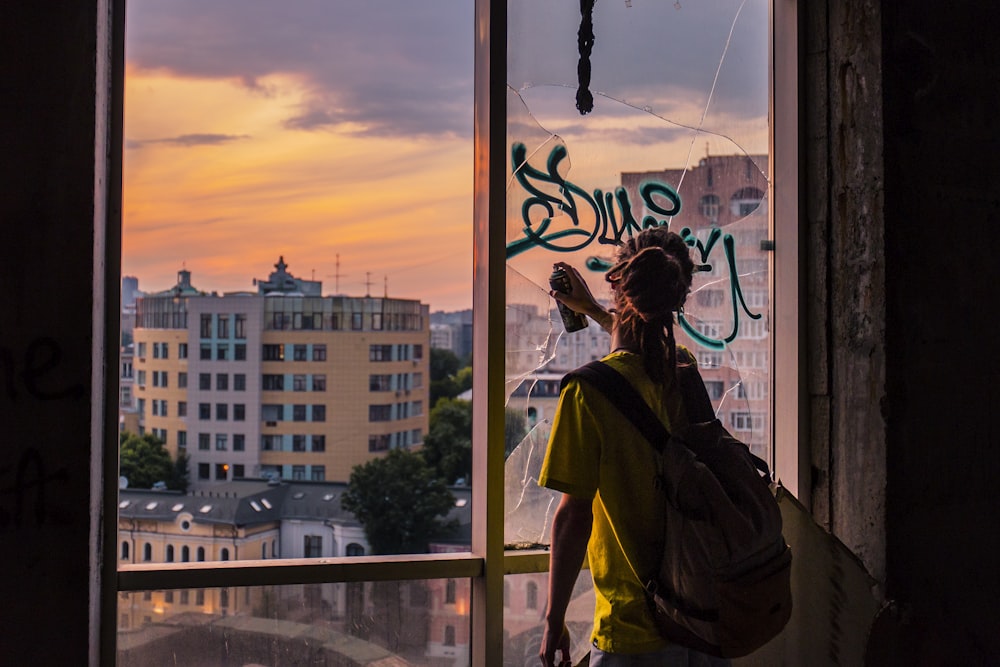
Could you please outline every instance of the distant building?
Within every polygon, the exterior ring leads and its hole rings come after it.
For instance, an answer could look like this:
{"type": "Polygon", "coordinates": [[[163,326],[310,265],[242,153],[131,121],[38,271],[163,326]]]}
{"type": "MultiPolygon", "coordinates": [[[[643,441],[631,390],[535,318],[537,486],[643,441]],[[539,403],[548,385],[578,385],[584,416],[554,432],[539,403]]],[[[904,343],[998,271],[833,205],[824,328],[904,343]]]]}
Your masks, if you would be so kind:
{"type": "Polygon", "coordinates": [[[257,292],[206,294],[193,286],[190,271],[180,270],[175,287],[137,299],[134,358],[134,394],[139,432],[150,432],[164,440],[172,457],[183,451],[189,454],[192,481],[197,484],[263,476],[291,480],[347,480],[353,467],[394,448],[418,448],[428,427],[429,345],[429,307],[415,300],[370,297],[320,296],[321,283],[292,277],[282,257],[267,280],[256,280],[257,292]]]}

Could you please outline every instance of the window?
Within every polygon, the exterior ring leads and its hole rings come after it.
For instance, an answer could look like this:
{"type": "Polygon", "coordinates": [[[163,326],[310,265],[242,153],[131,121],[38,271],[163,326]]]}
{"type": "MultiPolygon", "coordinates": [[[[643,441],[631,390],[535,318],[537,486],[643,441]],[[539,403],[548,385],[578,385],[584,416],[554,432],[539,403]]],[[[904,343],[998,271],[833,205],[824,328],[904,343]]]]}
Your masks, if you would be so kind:
{"type": "MultiPolygon", "coordinates": [[[[233,451],[245,451],[245,434],[233,434],[233,451]]],[[[236,466],[241,469],[242,469],[242,466],[236,466]]],[[[242,477],[242,474],[238,476],[242,477]]]]}
{"type": "Polygon", "coordinates": [[[325,465],[312,465],[310,473],[310,479],[313,481],[325,481],[325,465]]]}
{"type": "Polygon", "coordinates": [[[284,353],[283,346],[279,344],[264,344],[262,350],[262,361],[284,361],[284,353]]]}
{"type": "Polygon", "coordinates": [[[174,545],[167,545],[166,550],[166,556],[165,558],[166,562],[174,562],[174,545]]]}
{"type": "Polygon", "coordinates": [[[388,361],[392,361],[392,345],[370,345],[369,350],[369,360],[375,362],[388,361]]]}
{"type": "Polygon", "coordinates": [[[178,359],[188,359],[188,343],[178,343],[178,359]]]}
{"type": "Polygon", "coordinates": [[[223,463],[216,463],[215,466],[215,480],[226,480],[228,476],[228,472],[229,466],[223,463]]]}
{"type": "Polygon", "coordinates": [[[351,330],[361,330],[363,326],[363,314],[358,312],[354,312],[351,316],[351,330]]]}
{"type": "Polygon", "coordinates": [[[312,391],[317,392],[326,392],[326,375],[321,374],[317,374],[312,376],[312,391]]]}
{"type": "Polygon", "coordinates": [[[233,358],[237,361],[245,361],[247,358],[246,349],[246,344],[242,343],[234,344],[234,353],[233,358]]]}
{"type": "Polygon", "coordinates": [[[212,338],[212,314],[202,314],[200,317],[200,334],[201,338],[212,338]]]}
{"type": "Polygon", "coordinates": [[[211,420],[211,403],[199,403],[199,420],[211,420]]]}
{"type": "Polygon", "coordinates": [[[381,374],[377,375],[369,375],[369,387],[370,391],[391,391],[391,382],[392,376],[387,374],[381,374]]]}
{"type": "Polygon", "coordinates": [[[224,421],[228,420],[228,404],[224,403],[217,403],[216,406],[216,420],[220,421],[224,421]]]}
{"type": "Polygon", "coordinates": [[[268,375],[263,375],[262,380],[262,389],[265,391],[283,391],[284,387],[284,375],[276,375],[270,374],[268,375]]]}
{"type": "Polygon", "coordinates": [[[423,344],[414,344],[413,347],[413,360],[423,360],[423,344]]]}
{"type": "Polygon", "coordinates": [[[229,378],[228,374],[224,373],[216,373],[216,391],[227,391],[229,387],[229,378]]]}
{"type": "Polygon", "coordinates": [[[453,579],[449,579],[446,584],[445,593],[445,604],[455,604],[456,600],[456,581],[453,579]]]}
{"type": "Polygon", "coordinates": [[[313,344],[312,357],[313,361],[327,361],[327,349],[325,344],[313,344]]]}
{"type": "Polygon", "coordinates": [[[392,420],[392,405],[369,405],[369,422],[388,421],[392,420]]]}
{"type": "Polygon", "coordinates": [[[207,463],[198,463],[198,476],[199,480],[206,480],[210,479],[210,465],[207,463]]]}
{"type": "Polygon", "coordinates": [[[218,344],[216,348],[216,360],[228,360],[228,344],[218,344]]]}
{"type": "Polygon", "coordinates": [[[423,387],[423,375],[420,371],[412,374],[412,385],[414,389],[418,389],[423,387]]]}
{"type": "Polygon", "coordinates": [[[316,452],[325,452],[325,435],[321,434],[313,434],[311,437],[311,451],[316,452]]]}
{"type": "Polygon", "coordinates": [[[306,405],[302,404],[297,404],[293,406],[292,415],[293,413],[293,421],[301,422],[302,421],[306,421],[306,405]]]}
{"type": "Polygon", "coordinates": [[[444,631],[443,645],[446,646],[451,647],[455,646],[455,627],[452,625],[446,625],[444,631]]]}
{"type": "Polygon", "coordinates": [[[234,318],[234,336],[238,339],[246,339],[246,326],[247,314],[236,314],[234,318]]]}
{"type": "Polygon", "coordinates": [[[263,404],[261,410],[261,419],[267,423],[275,423],[279,421],[283,421],[284,406],[280,404],[263,404]]]}
{"type": "Polygon", "coordinates": [[[200,360],[212,360],[212,345],[204,343],[200,345],[200,352],[199,356],[200,360]]]}
{"type": "Polygon", "coordinates": [[[216,451],[226,451],[228,448],[228,434],[216,434],[215,447],[216,451]]]}
{"type": "MultiPolygon", "coordinates": [[[[233,479],[241,479],[245,477],[245,466],[242,464],[235,464],[233,467],[233,479]]],[[[234,450],[236,449],[235,442],[234,443],[234,450]]]]}
{"type": "Polygon", "coordinates": [[[187,445],[187,431],[177,431],[177,447],[180,449],[186,449],[187,445]]]}
{"type": "Polygon", "coordinates": [[[306,379],[306,375],[293,375],[293,391],[306,391],[307,383],[306,379]]]}
{"type": "Polygon", "coordinates": [[[189,590],[181,590],[179,596],[180,604],[185,605],[189,604],[189,590]]]}
{"type": "Polygon", "coordinates": [[[304,551],[303,556],[307,558],[317,558],[322,557],[322,536],[314,535],[304,535],[304,551]]]}
{"type": "Polygon", "coordinates": [[[121,542],[120,560],[128,560],[130,551],[129,547],[129,543],[126,541],[121,542]]]}
{"type": "Polygon", "coordinates": [[[261,435],[261,449],[265,451],[280,451],[282,447],[281,443],[282,440],[280,435],[261,435]]]}
{"type": "Polygon", "coordinates": [[[178,372],[178,388],[187,388],[188,384],[188,372],[178,372]]]}
{"type": "Polygon", "coordinates": [[[211,390],[211,373],[199,373],[199,389],[204,391],[207,390],[211,390]]]}
{"type": "Polygon", "coordinates": [[[710,399],[714,401],[720,400],[724,394],[724,382],[720,381],[706,380],[704,383],[710,399]]]}
{"type": "Polygon", "coordinates": [[[139,370],[136,374],[136,384],[140,387],[144,387],[146,384],[146,370],[139,370]]]}
{"type": "Polygon", "coordinates": [[[345,555],[351,557],[361,556],[365,555],[364,548],[360,545],[356,543],[351,543],[346,546],[345,555]]]}
{"type": "Polygon", "coordinates": [[[369,452],[376,452],[385,451],[390,448],[390,436],[387,434],[383,434],[379,435],[369,435],[369,452]]]}
{"type": "Polygon", "coordinates": [[[210,434],[206,433],[198,433],[198,446],[199,450],[204,451],[210,449],[210,434]]]}
{"type": "Polygon", "coordinates": [[[233,404],[233,421],[245,421],[245,404],[233,404]]]}
{"type": "Polygon", "coordinates": [[[190,547],[185,545],[186,546],[182,546],[181,553],[181,562],[190,562],[190,547]]]}
{"type": "Polygon", "coordinates": [[[196,558],[198,562],[202,562],[205,561],[205,551],[204,547],[199,546],[197,549],[197,558],[196,558]]]}
{"type": "Polygon", "coordinates": [[[383,326],[382,313],[371,313],[371,326],[372,330],[382,330],[383,326]]]}
{"type": "Polygon", "coordinates": [[[302,452],[306,451],[306,436],[304,435],[297,434],[292,436],[293,451],[298,452],[302,452]]]}
{"type": "Polygon", "coordinates": [[[233,379],[233,387],[235,391],[246,391],[246,374],[234,374],[233,379]]]}
{"type": "Polygon", "coordinates": [[[144,342],[138,342],[136,350],[136,356],[143,360],[146,356],[147,344],[144,342]]]}
{"type": "Polygon", "coordinates": [[[308,349],[306,345],[302,344],[297,344],[293,346],[293,357],[294,361],[307,361],[307,353],[308,349]]]}
{"type": "MultiPolygon", "coordinates": [[[[222,548],[220,555],[220,560],[225,561],[230,560],[230,553],[228,548],[222,548]]],[[[227,606],[226,604],[222,606],[227,606]]]]}
{"type": "Polygon", "coordinates": [[[217,337],[222,339],[229,338],[229,319],[227,315],[219,315],[217,321],[217,328],[218,330],[217,337]]]}
{"type": "Polygon", "coordinates": [[[315,404],[310,407],[312,408],[311,421],[316,422],[324,422],[326,419],[326,406],[322,404],[315,404]]]}
{"type": "Polygon", "coordinates": [[[296,481],[304,481],[306,478],[306,469],[304,465],[292,465],[292,479],[296,481]]]}

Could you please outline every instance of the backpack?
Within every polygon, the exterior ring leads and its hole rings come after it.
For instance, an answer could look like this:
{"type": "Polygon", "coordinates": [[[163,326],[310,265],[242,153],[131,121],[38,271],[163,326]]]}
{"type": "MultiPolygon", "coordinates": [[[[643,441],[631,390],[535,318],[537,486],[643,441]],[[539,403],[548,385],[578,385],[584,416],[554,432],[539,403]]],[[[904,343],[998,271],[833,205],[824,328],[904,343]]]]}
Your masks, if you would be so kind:
{"type": "MultiPolygon", "coordinates": [[[[671,434],[626,378],[603,362],[595,360],[566,376],[580,378],[601,391],[658,451],[660,469],[655,483],[662,492],[664,529],[663,543],[649,547],[662,552],[657,571],[635,572],[633,557],[625,556],[647,593],[655,621],[662,635],[673,642],[718,657],[732,658],[746,656],[776,636],[789,621],[792,606],[790,582],[791,552],[782,535],[782,521],[766,463],[751,453],[748,447],[728,433],[716,417],[696,367],[678,366],[678,378],[690,425],[671,434]]],[[[648,562],[656,563],[656,554],[650,552],[648,562]]]]}

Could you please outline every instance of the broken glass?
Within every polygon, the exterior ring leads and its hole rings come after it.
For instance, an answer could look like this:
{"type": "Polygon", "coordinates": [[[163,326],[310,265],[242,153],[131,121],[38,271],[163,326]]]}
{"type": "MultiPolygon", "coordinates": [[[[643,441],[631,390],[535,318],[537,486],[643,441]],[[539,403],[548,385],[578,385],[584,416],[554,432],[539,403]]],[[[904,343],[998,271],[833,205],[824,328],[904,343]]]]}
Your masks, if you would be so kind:
{"type": "Polygon", "coordinates": [[[612,262],[617,245],[649,225],[666,225],[686,239],[699,270],[677,327],[678,341],[694,353],[719,418],[729,430],[760,455],[770,459],[770,285],[772,249],[769,230],[768,3],[764,0],[716,0],[708,2],[625,0],[589,3],[576,0],[508,1],[508,112],[506,390],[508,411],[523,416],[528,433],[507,459],[505,541],[511,546],[545,545],[558,494],[539,488],[537,482],[562,374],[609,352],[610,337],[594,322],[581,331],[566,334],[547,285],[553,262],[566,261],[580,269],[598,300],[610,297],[603,275],[612,262]]]}

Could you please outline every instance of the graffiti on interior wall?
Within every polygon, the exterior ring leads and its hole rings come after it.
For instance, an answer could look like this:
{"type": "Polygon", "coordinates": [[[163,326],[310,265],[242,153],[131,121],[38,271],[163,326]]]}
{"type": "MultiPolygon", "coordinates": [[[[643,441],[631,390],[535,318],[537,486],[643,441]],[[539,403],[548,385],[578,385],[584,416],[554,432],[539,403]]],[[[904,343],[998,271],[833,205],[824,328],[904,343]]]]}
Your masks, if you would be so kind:
{"type": "MultiPolygon", "coordinates": [[[[0,531],[12,526],[16,529],[26,524],[41,526],[53,518],[47,508],[46,489],[54,482],[67,482],[69,478],[67,469],[62,467],[54,471],[48,471],[39,449],[29,447],[23,451],[17,463],[13,465],[0,465],[0,531]]],[[[61,519],[54,523],[65,523],[61,519]]]]}
{"type": "MultiPolygon", "coordinates": [[[[560,163],[568,156],[565,146],[557,145],[550,151],[544,172],[527,163],[525,145],[519,142],[512,145],[512,170],[517,181],[528,194],[521,204],[522,237],[507,243],[506,254],[508,259],[536,247],[555,252],[573,252],[587,247],[594,242],[607,245],[621,245],[623,237],[653,226],[670,226],[669,218],[681,211],[681,199],[672,187],[661,182],[649,181],[640,184],[639,193],[645,207],[663,218],[646,215],[640,225],[634,217],[628,193],[623,187],[617,187],[613,194],[595,190],[592,195],[559,174],[560,163]],[[558,211],[567,216],[572,226],[552,229],[552,219],[558,211]],[[582,225],[581,214],[585,210],[594,221],[592,225],[582,225]],[[560,197],[556,196],[542,188],[557,186],[560,197]],[[531,217],[538,214],[539,208],[543,214],[536,225],[531,217]]],[[[711,349],[723,349],[739,335],[741,313],[753,320],[761,319],[762,313],[753,313],[745,301],[737,265],[736,244],[733,236],[716,227],[709,229],[704,240],[697,237],[690,228],[685,227],[678,233],[696,253],[701,270],[712,271],[713,251],[721,248],[727,270],[732,309],[732,324],[728,333],[714,337],[698,329],[682,311],[678,315],[679,326],[698,344],[711,349]]],[[[610,267],[610,262],[592,256],[585,264],[589,270],[605,273],[610,267]]]]}
{"type": "Polygon", "coordinates": [[[56,388],[51,386],[53,377],[52,372],[58,368],[62,361],[63,353],[57,341],[48,337],[38,337],[30,342],[21,355],[17,355],[10,347],[0,347],[0,386],[3,390],[3,395],[12,402],[17,400],[21,390],[34,399],[44,401],[68,398],[78,399],[84,396],[85,388],[81,383],[56,388]]]}

